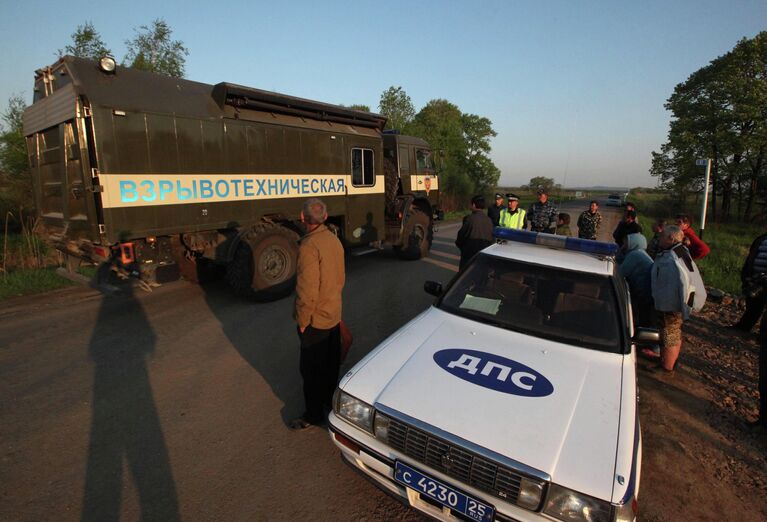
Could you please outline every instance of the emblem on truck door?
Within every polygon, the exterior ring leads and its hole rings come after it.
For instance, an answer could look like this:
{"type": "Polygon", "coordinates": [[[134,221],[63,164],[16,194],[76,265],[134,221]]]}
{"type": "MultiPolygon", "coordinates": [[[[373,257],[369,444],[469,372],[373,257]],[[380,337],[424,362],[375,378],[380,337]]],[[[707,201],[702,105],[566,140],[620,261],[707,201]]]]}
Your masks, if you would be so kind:
{"type": "Polygon", "coordinates": [[[462,349],[445,349],[437,352],[433,355],[433,359],[442,369],[455,376],[474,384],[507,394],[531,397],[544,397],[553,393],[553,385],[549,380],[537,371],[518,362],[493,354],[474,350],[462,349]]]}

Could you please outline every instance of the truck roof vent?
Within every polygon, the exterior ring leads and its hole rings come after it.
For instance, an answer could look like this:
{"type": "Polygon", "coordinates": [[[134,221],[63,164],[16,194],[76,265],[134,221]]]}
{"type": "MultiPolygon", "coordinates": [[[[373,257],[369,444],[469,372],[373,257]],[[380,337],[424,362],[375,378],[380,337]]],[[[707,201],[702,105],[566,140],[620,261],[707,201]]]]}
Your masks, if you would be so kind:
{"type": "Polygon", "coordinates": [[[386,117],[373,113],[351,109],[344,107],[252,88],[222,82],[214,86],[212,94],[214,100],[222,110],[225,105],[247,109],[271,112],[325,121],[371,128],[382,130],[386,122],[386,117]]]}

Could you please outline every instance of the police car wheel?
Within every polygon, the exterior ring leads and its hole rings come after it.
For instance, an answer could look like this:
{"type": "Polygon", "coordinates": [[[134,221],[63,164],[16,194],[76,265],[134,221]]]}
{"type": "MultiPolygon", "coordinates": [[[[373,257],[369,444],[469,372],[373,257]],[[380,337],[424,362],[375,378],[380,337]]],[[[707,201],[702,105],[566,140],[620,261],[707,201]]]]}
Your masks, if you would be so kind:
{"type": "Polygon", "coordinates": [[[298,249],[298,235],[293,231],[277,226],[256,231],[243,239],[235,252],[234,256],[227,266],[227,279],[236,294],[261,300],[275,300],[289,295],[294,288],[298,249]]]}
{"type": "Polygon", "coordinates": [[[408,219],[403,232],[403,245],[398,248],[397,252],[402,259],[416,260],[426,256],[430,250],[432,239],[432,231],[429,217],[422,210],[414,209],[408,219]]]}

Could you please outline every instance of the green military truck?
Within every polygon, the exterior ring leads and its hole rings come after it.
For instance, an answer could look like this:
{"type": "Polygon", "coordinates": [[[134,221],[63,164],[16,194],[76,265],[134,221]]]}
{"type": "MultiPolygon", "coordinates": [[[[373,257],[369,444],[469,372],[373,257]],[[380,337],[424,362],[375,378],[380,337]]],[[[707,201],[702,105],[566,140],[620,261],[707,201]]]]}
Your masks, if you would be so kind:
{"type": "Polygon", "coordinates": [[[428,144],[421,139],[384,132],[385,116],[227,83],[211,85],[116,66],[109,56],[98,62],[67,56],[36,72],[33,104],[24,112],[24,129],[39,218],[36,231],[75,264],[81,260],[100,262],[117,259],[138,268],[144,279],[162,282],[182,275],[195,280],[203,263],[225,265],[227,280],[239,294],[265,295],[291,286],[295,273],[301,204],[309,197],[321,197],[328,206],[329,219],[349,250],[377,249],[389,243],[405,258],[416,259],[428,254],[439,204],[439,183],[428,144]]]}

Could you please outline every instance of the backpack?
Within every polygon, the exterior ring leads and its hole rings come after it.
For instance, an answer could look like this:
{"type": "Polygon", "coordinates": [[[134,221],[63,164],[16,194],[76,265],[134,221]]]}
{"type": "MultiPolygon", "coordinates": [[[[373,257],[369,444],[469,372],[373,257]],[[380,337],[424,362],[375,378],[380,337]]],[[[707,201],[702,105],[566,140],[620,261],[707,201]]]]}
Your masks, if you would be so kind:
{"type": "Polygon", "coordinates": [[[680,244],[671,249],[672,257],[677,265],[680,273],[684,282],[684,292],[686,305],[694,311],[700,311],[704,306],[707,298],[707,294],[702,277],[698,268],[684,245],[680,244]]]}

